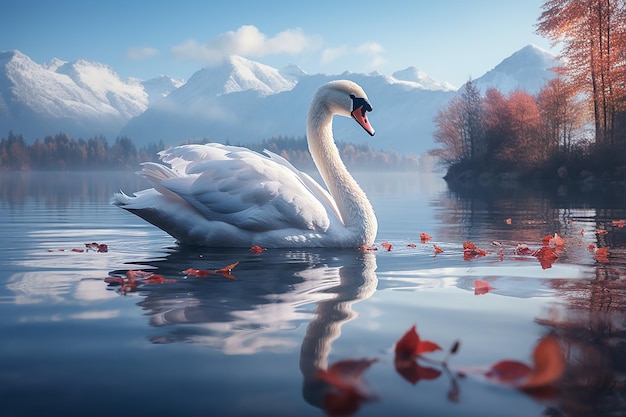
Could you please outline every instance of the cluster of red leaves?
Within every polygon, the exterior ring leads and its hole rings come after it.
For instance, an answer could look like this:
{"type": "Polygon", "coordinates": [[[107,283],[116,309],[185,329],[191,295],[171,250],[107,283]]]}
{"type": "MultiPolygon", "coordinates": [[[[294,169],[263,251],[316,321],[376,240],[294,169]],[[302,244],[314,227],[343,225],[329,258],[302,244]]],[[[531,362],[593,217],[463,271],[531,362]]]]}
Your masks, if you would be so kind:
{"type": "MultiPolygon", "coordinates": [[[[136,270],[129,270],[124,277],[120,276],[109,276],[104,278],[104,282],[113,285],[120,285],[119,292],[123,294],[136,291],[143,284],[159,284],[174,283],[178,280],[165,278],[163,275],[153,273],[148,271],[136,270]]],[[[219,275],[231,279],[235,279],[231,272],[237,266],[239,261],[224,267],[214,270],[203,270],[190,268],[182,272],[187,275],[191,275],[199,277],[206,277],[212,275],[219,275]]]]}
{"type": "MultiPolygon", "coordinates": [[[[92,242],[90,243],[85,243],[83,248],[73,248],[68,251],[73,252],[80,253],[94,251],[92,252],[104,253],[108,252],[108,246],[105,244],[100,244],[96,242],[92,242]]],[[[64,252],[68,250],[62,249],[58,249],[57,251],[64,252]]],[[[50,249],[49,252],[54,252],[54,250],[50,249]]]]}
{"type": "Polygon", "coordinates": [[[543,246],[540,248],[535,250],[530,248],[526,243],[519,243],[514,250],[514,254],[520,256],[534,256],[540,263],[542,269],[546,269],[551,268],[552,264],[559,258],[558,252],[561,252],[567,241],[556,233],[553,235],[547,235],[541,239],[543,246]]]}
{"type": "MultiPolygon", "coordinates": [[[[456,376],[451,372],[447,362],[449,357],[457,353],[460,347],[460,341],[454,342],[443,360],[436,360],[423,355],[443,350],[437,343],[421,339],[414,324],[396,343],[394,350],[394,366],[397,373],[410,383],[414,385],[423,380],[435,380],[445,373],[451,378],[451,388],[448,393],[448,400],[457,401],[461,392],[456,378],[474,375],[490,382],[512,387],[536,398],[549,398],[556,394],[555,384],[564,372],[565,366],[564,356],[558,341],[555,336],[547,336],[539,340],[534,350],[530,364],[514,360],[502,360],[489,367],[472,367],[470,371],[457,371],[456,376]]],[[[360,359],[339,361],[325,370],[319,370],[316,375],[318,379],[327,383],[329,388],[324,398],[324,409],[329,416],[350,415],[356,412],[363,403],[376,398],[375,394],[369,389],[362,379],[363,374],[377,359],[360,359]]]]}
{"type": "MultiPolygon", "coordinates": [[[[563,353],[556,337],[550,335],[540,339],[533,352],[531,365],[515,360],[503,360],[494,364],[486,370],[472,371],[479,373],[490,381],[514,387],[534,396],[545,397],[555,393],[554,384],[563,374],[565,367],[565,362],[563,353]]],[[[421,339],[416,330],[416,326],[412,326],[396,343],[394,364],[398,373],[413,385],[422,380],[430,380],[438,378],[447,367],[447,357],[458,352],[460,345],[458,341],[454,343],[445,359],[439,362],[430,359],[429,364],[438,364],[440,369],[420,365],[418,360],[423,358],[423,354],[443,350],[437,343],[421,339]]],[[[459,375],[464,376],[465,372],[459,375]]]]}

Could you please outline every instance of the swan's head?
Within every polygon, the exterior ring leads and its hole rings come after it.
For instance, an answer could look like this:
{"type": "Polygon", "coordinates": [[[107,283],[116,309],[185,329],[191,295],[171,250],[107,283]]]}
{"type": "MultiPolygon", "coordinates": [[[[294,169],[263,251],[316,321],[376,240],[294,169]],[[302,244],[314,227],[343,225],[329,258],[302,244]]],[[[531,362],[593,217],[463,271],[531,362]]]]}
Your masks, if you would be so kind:
{"type": "Polygon", "coordinates": [[[365,92],[358,84],[348,80],[335,80],[326,84],[319,89],[312,103],[312,108],[325,104],[331,113],[347,117],[351,117],[368,133],[374,137],[375,131],[368,120],[367,113],[373,110],[365,92]]]}

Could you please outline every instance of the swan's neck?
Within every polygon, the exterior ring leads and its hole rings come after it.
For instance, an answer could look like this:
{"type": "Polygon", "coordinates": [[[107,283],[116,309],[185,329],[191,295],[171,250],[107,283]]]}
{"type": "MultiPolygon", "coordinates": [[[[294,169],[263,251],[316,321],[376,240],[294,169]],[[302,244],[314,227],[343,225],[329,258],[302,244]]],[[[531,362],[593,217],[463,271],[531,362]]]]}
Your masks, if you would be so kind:
{"type": "Polygon", "coordinates": [[[332,132],[332,114],[327,111],[310,112],[307,127],[307,134],[309,149],[321,176],[334,200],[341,215],[345,226],[355,238],[355,244],[368,246],[373,244],[377,231],[377,220],[372,207],[364,192],[348,171],[341,159],[339,151],[335,143],[332,132]]]}

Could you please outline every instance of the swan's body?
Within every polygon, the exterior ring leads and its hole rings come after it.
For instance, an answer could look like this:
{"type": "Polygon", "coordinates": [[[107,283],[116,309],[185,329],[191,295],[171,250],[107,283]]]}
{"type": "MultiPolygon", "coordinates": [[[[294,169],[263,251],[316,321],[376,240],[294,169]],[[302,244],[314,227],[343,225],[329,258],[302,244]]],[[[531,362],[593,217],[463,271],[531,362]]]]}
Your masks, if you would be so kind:
{"type": "Polygon", "coordinates": [[[283,158],[268,151],[263,155],[245,148],[215,144],[179,146],[159,152],[162,161],[172,168],[156,163],[144,163],[140,174],[150,182],[154,188],[135,193],[133,197],[120,193],[116,194],[113,203],[139,216],[170,234],[183,244],[218,247],[249,247],[255,245],[266,247],[355,247],[372,245],[377,232],[377,221],[372,207],[365,194],[343,164],[332,135],[332,119],[335,114],[354,118],[371,136],[375,133],[364,114],[372,109],[362,88],[350,81],[341,80],[331,82],[321,87],[313,99],[307,116],[307,138],[312,157],[327,187],[327,191],[308,175],[299,171],[283,158]]]}

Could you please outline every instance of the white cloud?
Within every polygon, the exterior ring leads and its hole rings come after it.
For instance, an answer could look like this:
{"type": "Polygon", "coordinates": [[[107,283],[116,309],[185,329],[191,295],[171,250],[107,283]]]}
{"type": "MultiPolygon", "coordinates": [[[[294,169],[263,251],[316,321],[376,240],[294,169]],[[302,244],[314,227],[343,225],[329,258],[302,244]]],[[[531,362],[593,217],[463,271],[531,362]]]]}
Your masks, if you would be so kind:
{"type": "Polygon", "coordinates": [[[327,48],[322,52],[321,59],[322,64],[329,64],[339,59],[344,58],[352,59],[361,61],[364,57],[370,70],[378,68],[386,63],[386,61],[383,56],[384,48],[379,44],[375,42],[368,42],[355,47],[349,47],[345,45],[331,48],[327,48]]]}
{"type": "Polygon", "coordinates": [[[300,28],[288,29],[279,33],[273,37],[269,38],[252,25],[244,25],[236,30],[223,33],[203,44],[191,39],[171,48],[172,55],[180,59],[192,59],[209,65],[218,63],[231,54],[249,57],[259,57],[283,53],[292,54],[298,54],[309,48],[315,48],[319,43],[318,38],[306,36],[300,28]]]}
{"type": "Polygon", "coordinates": [[[159,55],[159,51],[157,49],[149,47],[144,47],[140,48],[131,48],[127,49],[126,53],[126,57],[132,60],[141,60],[155,56],[159,55]]]}

